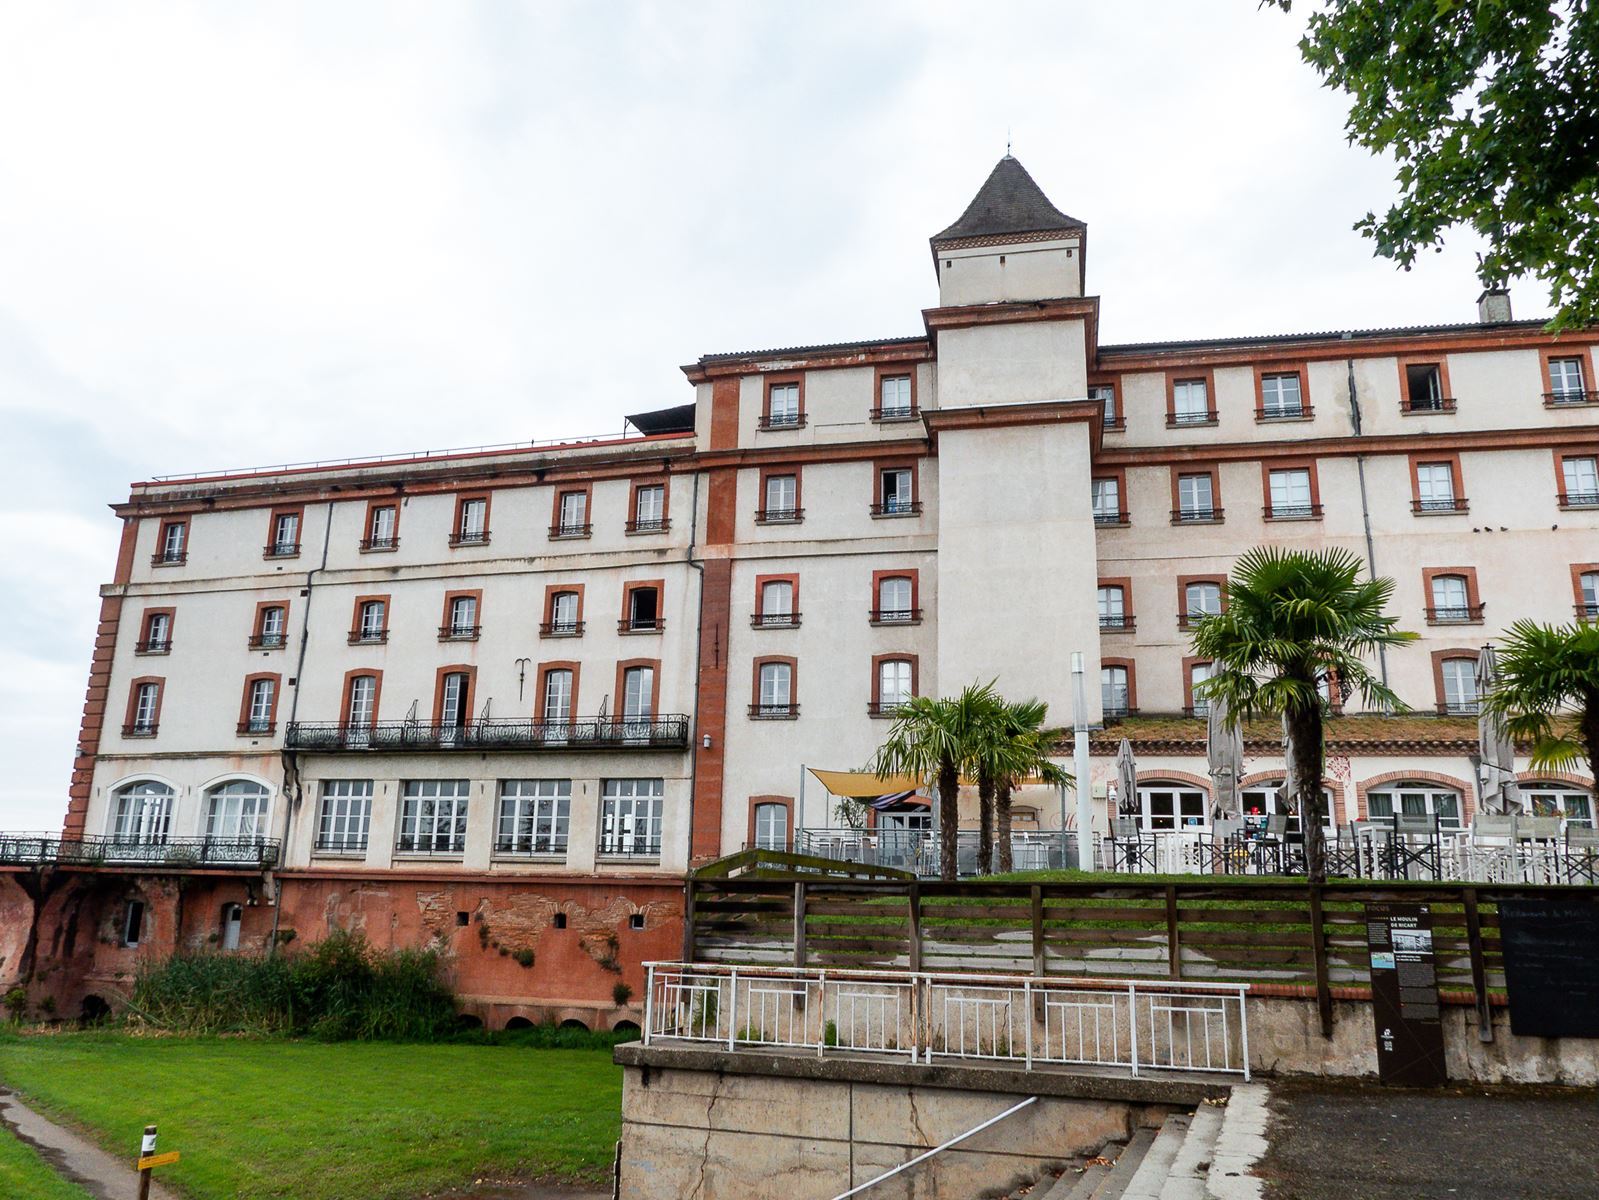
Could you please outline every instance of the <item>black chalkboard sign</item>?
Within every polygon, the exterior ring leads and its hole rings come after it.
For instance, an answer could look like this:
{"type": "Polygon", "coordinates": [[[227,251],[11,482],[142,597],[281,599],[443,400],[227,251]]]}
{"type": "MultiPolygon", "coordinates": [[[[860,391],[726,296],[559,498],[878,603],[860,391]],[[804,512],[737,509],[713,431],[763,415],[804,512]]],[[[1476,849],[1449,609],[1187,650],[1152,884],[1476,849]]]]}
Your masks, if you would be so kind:
{"type": "Polygon", "coordinates": [[[1434,952],[1432,915],[1427,904],[1374,903],[1365,905],[1379,1077],[1384,1085],[1418,1087],[1440,1086],[1447,1081],[1434,952]]]}
{"type": "Polygon", "coordinates": [[[1512,1032],[1518,1036],[1599,1038],[1599,901],[1572,898],[1502,899],[1498,905],[1512,1032]]]}

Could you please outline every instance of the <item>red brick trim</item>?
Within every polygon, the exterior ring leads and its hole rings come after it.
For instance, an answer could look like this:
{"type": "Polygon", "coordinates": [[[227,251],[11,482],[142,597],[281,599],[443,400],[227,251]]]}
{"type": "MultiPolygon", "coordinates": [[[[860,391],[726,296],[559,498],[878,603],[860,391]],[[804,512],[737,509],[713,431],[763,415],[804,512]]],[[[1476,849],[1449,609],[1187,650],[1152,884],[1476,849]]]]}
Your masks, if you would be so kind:
{"type": "Polygon", "coordinates": [[[781,795],[752,795],[748,799],[746,845],[753,847],[756,840],[756,809],[763,805],[779,805],[784,809],[786,817],[786,843],[792,845],[793,841],[794,801],[792,797],[781,795]]]}
{"type": "MultiPolygon", "coordinates": [[[[550,537],[561,536],[555,532],[562,526],[561,511],[564,497],[581,493],[584,497],[584,518],[582,524],[585,528],[591,528],[593,523],[593,481],[578,483],[564,483],[553,490],[550,526],[550,537]]],[[[577,535],[567,533],[568,538],[577,535]]]]}
{"type": "Polygon", "coordinates": [[[562,593],[575,593],[577,597],[577,607],[576,620],[580,626],[584,620],[584,611],[586,583],[554,583],[546,585],[542,610],[542,624],[549,625],[553,620],[553,603],[556,595],[562,593]]]}
{"type": "Polygon", "coordinates": [[[1421,499],[1420,495],[1418,471],[1419,466],[1447,464],[1451,471],[1453,492],[1457,506],[1454,511],[1463,513],[1469,510],[1459,506],[1466,502],[1459,451],[1425,451],[1417,453],[1411,453],[1408,457],[1413,505],[1419,505],[1421,499]]]}
{"type": "Polygon", "coordinates": [[[919,655],[900,651],[893,651],[872,655],[871,660],[870,700],[873,705],[881,704],[881,678],[880,669],[883,664],[889,662],[908,662],[911,669],[911,696],[920,695],[919,665],[919,655]]]}
{"type": "Polygon", "coordinates": [[[263,558],[283,558],[298,557],[305,530],[304,505],[276,505],[269,510],[267,533],[263,545],[263,558]],[[287,554],[273,554],[272,550],[275,544],[276,527],[279,517],[294,515],[296,532],[292,551],[287,554]]]}
{"type": "Polygon", "coordinates": [[[399,538],[399,529],[403,508],[400,495],[380,497],[368,500],[363,521],[362,541],[370,541],[373,536],[374,512],[379,509],[391,507],[394,511],[394,518],[392,534],[393,541],[397,546],[399,538]]]}
{"type": "Polygon", "coordinates": [[[1595,358],[1592,346],[1554,344],[1539,347],[1540,393],[1548,393],[1550,389],[1550,359],[1580,359],[1584,390],[1590,392],[1599,391],[1599,382],[1595,373],[1595,358]]]}
{"type": "Polygon", "coordinates": [[[910,385],[910,414],[915,417],[920,411],[916,363],[912,362],[900,363],[878,364],[874,372],[872,409],[882,409],[882,385],[885,378],[909,377],[910,385]]]}
{"type": "Polygon", "coordinates": [[[670,508],[671,476],[663,474],[637,478],[630,480],[630,486],[626,521],[631,522],[637,521],[638,507],[638,495],[641,489],[659,487],[662,491],[661,523],[662,531],[670,527],[670,508]]]}
{"type": "Polygon", "coordinates": [[[1192,673],[1195,666],[1202,665],[1210,665],[1211,660],[1197,656],[1183,656],[1182,661],[1182,672],[1185,709],[1192,708],[1195,703],[1193,693],[1193,682],[1192,673]]]}
{"type": "Polygon", "coordinates": [[[1431,651],[1432,672],[1435,689],[1436,704],[1442,706],[1445,702],[1445,696],[1442,666],[1445,660],[1464,659],[1475,663],[1480,656],[1480,649],[1473,647],[1465,648],[1449,648],[1431,651]]]}
{"type": "Polygon", "coordinates": [[[1140,788],[1165,782],[1177,783],[1192,787],[1203,792],[1207,796],[1211,795],[1212,781],[1207,777],[1184,771],[1158,768],[1137,771],[1137,784],[1140,788]]]}
{"type": "Polygon", "coordinates": [[[791,611],[795,614],[801,613],[800,596],[800,576],[796,573],[789,574],[764,574],[755,576],[753,613],[758,615],[763,612],[764,587],[767,583],[780,582],[788,582],[791,586],[791,611]]]}
{"type": "MultiPolygon", "coordinates": [[[[1556,496],[1567,496],[1564,468],[1565,462],[1569,459],[1594,458],[1599,466],[1599,442],[1591,445],[1580,445],[1569,450],[1557,450],[1553,456],[1553,465],[1556,483],[1556,496]]],[[[1561,508],[1569,507],[1562,503],[1561,508]]]]}
{"type": "Polygon", "coordinates": [[[250,636],[258,638],[262,635],[265,611],[272,608],[281,608],[283,612],[283,623],[285,644],[287,643],[291,603],[289,599],[285,598],[257,602],[252,623],[250,636]]]}
{"type": "Polygon", "coordinates": [[[451,674],[463,674],[467,676],[464,725],[469,725],[474,721],[475,699],[475,688],[477,667],[471,664],[457,663],[437,667],[435,674],[435,684],[432,711],[432,721],[435,726],[442,724],[442,707],[444,699],[444,686],[445,676],[451,674]]]}
{"type": "Polygon", "coordinates": [[[1462,825],[1468,825],[1474,819],[1475,801],[1475,787],[1469,781],[1437,772],[1419,769],[1408,769],[1383,773],[1356,784],[1357,816],[1363,820],[1369,817],[1368,793],[1375,790],[1384,790],[1385,785],[1410,781],[1437,784],[1458,792],[1462,798],[1462,825]]]}
{"type": "MultiPolygon", "coordinates": [[[[1448,353],[1439,353],[1435,355],[1420,354],[1402,355],[1396,359],[1402,413],[1411,411],[1412,398],[1409,394],[1407,367],[1414,365],[1429,365],[1438,367],[1441,397],[1445,399],[1454,399],[1449,374],[1448,353]]],[[[1431,410],[1420,410],[1426,412],[1431,410]]]]}
{"type": "Polygon", "coordinates": [[[1576,773],[1532,770],[1517,773],[1517,781],[1526,786],[1537,788],[1542,787],[1568,787],[1587,791],[1592,794],[1595,790],[1595,783],[1593,779],[1576,773]]]}
{"type": "Polygon", "coordinates": [[[255,682],[262,680],[270,680],[274,684],[267,728],[262,731],[257,731],[256,736],[268,736],[275,731],[279,704],[282,694],[282,677],[280,673],[270,673],[264,672],[247,675],[243,684],[238,722],[238,727],[242,733],[249,717],[251,692],[255,682]]]}
{"type": "MultiPolygon", "coordinates": [[[[1097,581],[1097,588],[1121,588],[1124,619],[1131,625],[1135,620],[1134,596],[1132,582],[1132,577],[1099,577],[1097,581]]],[[[1113,630],[1107,630],[1103,632],[1116,632],[1113,630]]]]}
{"type": "Polygon", "coordinates": [[[709,740],[694,751],[690,849],[690,863],[699,863],[719,857],[722,851],[722,827],[724,786],[725,736],[727,720],[727,648],[730,622],[732,559],[714,558],[706,562],[702,574],[695,696],[695,737],[709,740]]]}
{"type": "MultiPolygon", "coordinates": [[[[1168,425],[1172,424],[1176,419],[1175,398],[1175,387],[1178,382],[1202,381],[1205,386],[1207,412],[1215,412],[1220,414],[1213,369],[1209,367],[1197,367],[1192,369],[1182,370],[1169,370],[1165,372],[1166,412],[1168,425]]],[[[1214,424],[1208,420],[1202,424],[1214,424]]],[[[1193,422],[1197,426],[1203,423],[1193,422]]]]}
{"type": "Polygon", "coordinates": [[[803,471],[798,463],[774,467],[761,467],[759,475],[759,488],[757,508],[758,513],[767,511],[767,482],[769,478],[792,476],[795,482],[794,491],[794,510],[801,520],[803,515],[803,471]]]}
{"type": "Polygon", "coordinates": [[[571,701],[571,718],[575,719],[579,712],[581,663],[574,660],[552,660],[538,663],[536,674],[535,721],[543,722],[549,719],[545,709],[547,693],[546,689],[547,675],[551,670],[569,670],[572,674],[571,701]]]}
{"type": "Polygon", "coordinates": [[[1212,509],[1219,512],[1225,507],[1219,485],[1219,468],[1215,463],[1208,464],[1189,462],[1170,466],[1170,476],[1171,512],[1180,511],[1180,478],[1187,476],[1209,475],[1212,486],[1212,509]]]}
{"type": "Polygon", "coordinates": [[[362,624],[361,620],[363,607],[370,602],[383,602],[383,616],[380,634],[386,637],[389,631],[389,624],[392,613],[392,599],[390,594],[367,594],[354,596],[350,630],[351,639],[359,636],[362,624]]]}
{"type": "Polygon", "coordinates": [[[911,608],[915,610],[921,607],[919,595],[919,568],[901,568],[876,570],[872,571],[871,590],[871,609],[876,610],[880,609],[880,589],[883,581],[892,578],[908,578],[911,583],[911,608]]]}
{"type": "Polygon", "coordinates": [[[665,578],[624,581],[622,589],[620,619],[624,623],[629,621],[633,593],[638,590],[654,588],[657,596],[657,627],[664,627],[665,592],[665,578]]]}
{"type": "Polygon", "coordinates": [[[883,488],[883,473],[888,470],[910,470],[912,482],[912,505],[919,505],[921,500],[919,485],[919,459],[911,457],[880,458],[874,462],[873,473],[873,489],[872,504],[880,506],[884,503],[883,488]]]}
{"type": "Polygon", "coordinates": [[[1263,514],[1267,520],[1293,520],[1320,519],[1321,498],[1319,488],[1318,462],[1313,456],[1301,459],[1283,459],[1265,460],[1261,461],[1262,503],[1263,514]],[[1311,517],[1275,516],[1272,511],[1270,480],[1273,471],[1306,470],[1309,476],[1310,497],[1313,513],[1311,517]]]}
{"type": "Polygon", "coordinates": [[[1304,363],[1258,363],[1253,365],[1253,376],[1255,399],[1255,416],[1257,421],[1283,421],[1308,419],[1313,412],[1308,385],[1308,373],[1304,363]],[[1298,377],[1302,410],[1305,415],[1297,418],[1287,417],[1267,417],[1264,404],[1263,381],[1266,376],[1282,376],[1293,375],[1298,377]]]}
{"type": "Polygon", "coordinates": [[[799,676],[797,658],[793,656],[777,655],[762,655],[755,658],[752,663],[751,705],[760,705],[760,676],[762,667],[769,664],[787,664],[791,669],[789,705],[793,707],[798,706],[799,676]]]}
{"type": "Polygon", "coordinates": [[[155,676],[139,676],[129,681],[124,723],[124,727],[132,726],[136,711],[138,694],[141,687],[150,684],[157,685],[156,701],[152,715],[151,726],[153,731],[159,728],[161,709],[164,703],[165,689],[165,677],[155,676]]]}
{"type": "MultiPolygon", "coordinates": [[[[454,512],[450,534],[452,540],[458,539],[463,535],[462,520],[464,506],[468,501],[479,500],[484,502],[483,538],[486,542],[491,535],[492,525],[492,504],[493,494],[492,490],[475,490],[456,493],[454,512]]],[[[481,544],[476,542],[470,544],[481,544]]]]}
{"type": "Polygon", "coordinates": [[[474,626],[480,628],[483,623],[483,610],[482,589],[460,589],[445,592],[439,627],[441,640],[448,640],[448,634],[444,631],[452,627],[451,612],[454,601],[463,598],[471,598],[474,602],[474,626]]]}
{"type": "Polygon", "coordinates": [[[172,560],[171,565],[184,562],[191,551],[193,531],[191,522],[188,515],[162,518],[158,526],[154,555],[154,559],[158,565],[169,565],[161,563],[161,558],[167,538],[167,530],[173,526],[184,526],[183,549],[179,558],[172,560]]]}
{"type": "MultiPolygon", "coordinates": [[[[150,627],[154,617],[165,615],[168,619],[168,635],[167,640],[169,648],[174,638],[176,626],[175,607],[167,606],[165,607],[147,607],[141,613],[137,635],[136,643],[147,643],[150,639],[150,627]]],[[[148,651],[140,651],[136,649],[136,654],[152,653],[148,651]]],[[[1580,590],[1580,580],[1574,575],[1577,585],[1580,590]]],[[[164,653],[167,651],[154,651],[153,653],[164,653]]]]}
{"type": "Polygon", "coordinates": [[[1132,657],[1101,656],[1100,662],[1101,668],[1117,666],[1124,667],[1127,673],[1128,708],[1135,711],[1138,709],[1135,661],[1132,657]]]}
{"type": "Polygon", "coordinates": [[[342,686],[339,713],[339,722],[348,724],[353,680],[357,677],[371,676],[375,679],[373,694],[372,719],[374,725],[381,717],[381,695],[383,680],[383,673],[382,669],[356,668],[346,672],[342,686]]]}
{"type": "Polygon", "coordinates": [[[764,375],[762,379],[762,405],[761,414],[763,423],[769,419],[771,414],[771,395],[774,387],[794,385],[798,386],[797,407],[797,426],[803,426],[806,422],[806,392],[804,371],[764,375]]]}
{"type": "Polygon", "coordinates": [[[711,412],[709,446],[710,450],[736,449],[739,442],[739,421],[741,381],[737,375],[719,377],[711,383],[711,412]]]}
{"type": "Polygon", "coordinates": [[[1423,568],[1422,573],[1423,590],[1425,599],[1424,608],[1430,610],[1436,608],[1432,591],[1433,581],[1439,577],[1457,576],[1464,578],[1468,608],[1479,608],[1482,602],[1479,594],[1477,572],[1475,566],[1449,566],[1447,567],[1423,568]]]}
{"type": "Polygon", "coordinates": [[[653,667],[651,710],[652,717],[660,714],[659,700],[662,680],[661,659],[636,658],[618,661],[615,672],[615,686],[613,710],[613,722],[620,723],[623,718],[626,673],[629,669],[637,667],[653,667]]]}
{"type": "Polygon", "coordinates": [[[1229,596],[1229,578],[1224,574],[1201,574],[1197,575],[1178,575],[1177,580],[1177,610],[1178,628],[1183,629],[1189,628],[1188,615],[1188,607],[1186,594],[1188,585],[1194,583],[1213,583],[1219,585],[1221,611],[1225,612],[1228,608],[1229,596]]]}
{"type": "Polygon", "coordinates": [[[1599,573],[1599,562],[1573,563],[1570,568],[1574,606],[1580,606],[1584,604],[1584,598],[1582,588],[1582,575],[1589,573],[1599,573]]]}
{"type": "MultiPolygon", "coordinates": [[[[706,539],[707,545],[730,545],[737,538],[738,482],[739,471],[733,467],[707,470],[706,539]]],[[[756,507],[765,503],[763,493],[756,507]]]]}

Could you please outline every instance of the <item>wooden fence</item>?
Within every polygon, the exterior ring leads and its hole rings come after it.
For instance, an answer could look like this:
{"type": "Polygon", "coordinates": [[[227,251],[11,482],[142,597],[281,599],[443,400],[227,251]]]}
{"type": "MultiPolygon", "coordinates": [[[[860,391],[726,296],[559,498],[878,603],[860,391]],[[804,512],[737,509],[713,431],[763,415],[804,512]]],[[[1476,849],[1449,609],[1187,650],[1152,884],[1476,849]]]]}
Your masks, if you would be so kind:
{"type": "Polygon", "coordinates": [[[692,878],[687,883],[684,957],[691,962],[1031,974],[1038,977],[1136,978],[1297,985],[1315,989],[1324,1031],[1331,1032],[1333,988],[1370,984],[1364,905],[1378,901],[1426,903],[1432,910],[1439,989],[1472,995],[1486,1026],[1490,996],[1505,987],[1497,905],[1501,899],[1565,896],[1599,903],[1599,888],[1538,886],[1234,881],[1154,884],[1082,882],[1018,883],[692,878]]]}

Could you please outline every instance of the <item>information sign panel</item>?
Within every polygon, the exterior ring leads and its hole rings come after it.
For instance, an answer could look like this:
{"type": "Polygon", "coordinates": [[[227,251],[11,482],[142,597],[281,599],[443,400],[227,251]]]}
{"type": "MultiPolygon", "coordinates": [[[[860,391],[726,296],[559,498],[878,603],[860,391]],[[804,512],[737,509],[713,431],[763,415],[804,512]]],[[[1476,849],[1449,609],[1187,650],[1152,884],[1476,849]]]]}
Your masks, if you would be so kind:
{"type": "Polygon", "coordinates": [[[1367,937],[1371,962],[1371,978],[1379,1076],[1385,1085],[1424,1087],[1441,1085],[1447,1081],[1434,954],[1432,916],[1428,905],[1387,903],[1366,905],[1367,937]]]}

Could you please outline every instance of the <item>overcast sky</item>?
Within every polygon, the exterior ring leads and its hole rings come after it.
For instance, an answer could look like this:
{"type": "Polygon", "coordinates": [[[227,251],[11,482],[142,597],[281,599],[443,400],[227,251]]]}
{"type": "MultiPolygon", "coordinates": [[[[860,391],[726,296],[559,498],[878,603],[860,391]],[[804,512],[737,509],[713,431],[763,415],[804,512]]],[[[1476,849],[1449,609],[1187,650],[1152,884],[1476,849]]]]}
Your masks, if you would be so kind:
{"type": "MultiPolygon", "coordinates": [[[[0,746],[6,763],[0,830],[59,827],[99,603],[95,589],[112,575],[118,527],[105,507],[151,474],[620,430],[622,414],[692,398],[678,367],[701,353],[921,333],[920,310],[937,300],[926,238],[957,217],[1013,136],[1015,153],[1060,208],[1090,225],[1089,290],[1103,297],[1102,339],[1108,342],[1474,320],[1473,246],[1465,239],[1407,275],[1372,257],[1351,222],[1392,199],[1392,168],[1344,144],[1344,99],[1324,90],[1295,50],[1300,20],[1245,0],[1035,3],[508,3],[110,4],[0,0],[0,440],[12,482],[0,496],[0,746]]],[[[1514,295],[1519,317],[1545,314],[1545,296],[1526,285],[1514,295]]]]}

